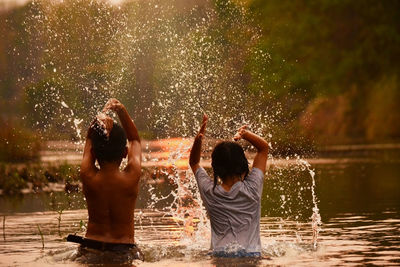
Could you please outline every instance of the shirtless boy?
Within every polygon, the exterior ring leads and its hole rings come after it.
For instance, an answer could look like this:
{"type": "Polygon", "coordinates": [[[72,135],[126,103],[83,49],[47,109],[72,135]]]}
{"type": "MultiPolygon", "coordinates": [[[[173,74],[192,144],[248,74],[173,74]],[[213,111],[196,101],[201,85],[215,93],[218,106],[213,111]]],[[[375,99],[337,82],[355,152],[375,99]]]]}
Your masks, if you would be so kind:
{"type": "Polygon", "coordinates": [[[124,105],[115,99],[110,99],[104,107],[103,112],[113,111],[119,116],[122,128],[108,116],[104,114],[98,115],[88,130],[81,166],[80,175],[83,186],[83,190],[87,203],[89,218],[87,230],[85,238],[80,238],[76,236],[69,236],[69,241],[81,243],[81,247],[104,251],[132,251],[138,259],[140,254],[135,244],[134,233],[134,210],[138,193],[139,181],[141,173],[141,146],[139,134],[124,105]],[[120,171],[121,160],[127,156],[129,162],[124,170],[120,171]],[[96,159],[100,168],[95,167],[96,159]]]}

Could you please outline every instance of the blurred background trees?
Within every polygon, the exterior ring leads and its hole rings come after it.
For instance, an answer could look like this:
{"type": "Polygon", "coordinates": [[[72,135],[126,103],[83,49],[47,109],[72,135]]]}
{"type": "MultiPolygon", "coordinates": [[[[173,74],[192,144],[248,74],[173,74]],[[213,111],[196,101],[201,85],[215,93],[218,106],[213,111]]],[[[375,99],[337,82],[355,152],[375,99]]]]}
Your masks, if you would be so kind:
{"type": "MultiPolygon", "coordinates": [[[[400,140],[400,86],[399,82],[400,52],[400,3],[396,1],[288,1],[240,0],[146,1],[125,1],[117,4],[101,1],[70,0],[62,2],[43,0],[0,10],[0,125],[11,130],[1,132],[3,154],[9,155],[6,148],[12,141],[10,136],[27,136],[28,132],[39,131],[42,139],[79,139],[77,128],[85,129],[88,122],[110,96],[120,98],[134,115],[139,127],[148,138],[192,134],[202,111],[215,112],[214,120],[221,130],[228,124],[233,128],[243,122],[238,114],[242,113],[251,114],[248,120],[265,124],[262,133],[272,132],[275,139],[279,140],[275,147],[302,146],[312,140],[318,145],[374,142],[395,142],[400,140]]],[[[22,150],[37,149],[38,137],[24,145],[22,150]]],[[[216,136],[224,135],[215,130],[216,136]]]]}
{"type": "Polygon", "coordinates": [[[307,135],[315,137],[319,143],[378,142],[396,140],[400,135],[399,119],[400,89],[398,78],[400,67],[400,17],[396,14],[400,7],[399,1],[331,1],[327,0],[311,1],[271,1],[255,0],[246,2],[250,9],[256,14],[263,30],[261,47],[270,53],[271,59],[267,68],[264,68],[263,76],[267,76],[267,86],[273,87],[277,95],[296,94],[305,105],[300,105],[298,112],[300,125],[307,135]]]}

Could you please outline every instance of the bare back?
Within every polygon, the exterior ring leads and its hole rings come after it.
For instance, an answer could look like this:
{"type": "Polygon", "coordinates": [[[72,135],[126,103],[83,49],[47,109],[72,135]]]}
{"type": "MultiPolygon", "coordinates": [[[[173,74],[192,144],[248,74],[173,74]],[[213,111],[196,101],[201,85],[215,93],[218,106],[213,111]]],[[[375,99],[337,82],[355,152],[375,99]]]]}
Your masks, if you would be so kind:
{"type": "Polygon", "coordinates": [[[105,170],[101,169],[93,173],[92,177],[86,177],[83,181],[83,191],[87,202],[89,218],[88,227],[86,235],[87,238],[93,239],[105,242],[118,243],[134,243],[134,210],[138,193],[138,185],[139,177],[131,177],[138,175],[123,171],[123,173],[117,169],[111,170],[105,170]]]}
{"type": "MultiPolygon", "coordinates": [[[[92,239],[105,242],[116,243],[134,243],[134,210],[138,193],[138,188],[141,171],[141,145],[138,131],[134,123],[130,117],[125,107],[117,100],[112,98],[107,102],[103,111],[111,110],[117,113],[127,137],[119,135],[120,139],[124,138],[128,138],[128,146],[120,151],[110,159],[106,160],[105,154],[98,154],[103,158],[96,157],[93,147],[92,135],[96,132],[92,127],[93,123],[89,128],[85,144],[81,166],[80,174],[84,193],[88,208],[89,219],[86,237],[92,239]],[[121,172],[119,168],[121,162],[127,155],[128,161],[125,170],[121,172]],[[95,166],[96,158],[100,166],[100,170],[95,166]]],[[[114,128],[114,123],[112,118],[104,114],[96,117],[94,122],[98,122],[103,131],[111,135],[114,128]]],[[[112,145],[103,143],[102,146],[112,145]]]]}

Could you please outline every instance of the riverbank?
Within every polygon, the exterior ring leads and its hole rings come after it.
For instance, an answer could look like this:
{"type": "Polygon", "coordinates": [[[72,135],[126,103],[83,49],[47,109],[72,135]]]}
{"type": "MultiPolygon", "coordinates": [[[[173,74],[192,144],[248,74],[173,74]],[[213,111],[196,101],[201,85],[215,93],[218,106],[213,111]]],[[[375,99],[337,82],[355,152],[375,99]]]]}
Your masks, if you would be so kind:
{"type": "Polygon", "coordinates": [[[342,145],[336,145],[324,146],[317,149],[316,153],[317,157],[337,157],[343,155],[348,156],[366,156],[370,157],[375,155],[378,156],[384,154],[391,153],[400,157],[400,143],[385,143],[383,144],[364,144],[342,145]]]}
{"type": "MultiPolygon", "coordinates": [[[[0,194],[8,195],[37,192],[75,192],[81,189],[79,178],[79,166],[82,156],[83,144],[66,141],[51,141],[46,143],[46,150],[41,151],[40,161],[20,163],[0,163],[0,194]]],[[[268,169],[289,167],[298,164],[300,159],[307,162],[312,166],[324,164],[338,164],[388,162],[400,162],[400,144],[371,144],[361,145],[329,146],[321,148],[314,153],[313,157],[299,156],[281,158],[271,156],[267,164],[268,169]]],[[[172,138],[152,141],[142,140],[143,161],[142,165],[144,174],[151,179],[146,179],[146,183],[157,183],[165,180],[164,174],[177,170],[188,170],[188,158],[192,140],[183,138],[172,138]]],[[[210,155],[211,144],[207,144],[202,162],[203,167],[211,168],[210,155]]],[[[254,152],[247,152],[250,163],[254,157],[254,152]]]]}
{"type": "MultiPolygon", "coordinates": [[[[382,143],[380,144],[364,144],[342,145],[336,145],[322,146],[315,148],[315,151],[300,156],[311,160],[325,158],[333,158],[340,157],[351,158],[357,156],[361,157],[366,156],[371,157],[389,153],[396,157],[400,158],[400,143],[382,143]]],[[[150,166],[163,164],[170,165],[167,159],[176,158],[177,154],[183,159],[186,159],[193,140],[189,138],[169,138],[171,139],[149,140],[142,140],[142,149],[144,166],[150,166]],[[160,160],[166,160],[161,163],[160,160]]],[[[82,158],[83,142],[59,141],[48,141],[45,145],[45,149],[40,152],[40,161],[47,164],[60,163],[79,164],[82,158]]],[[[215,143],[215,140],[211,140],[209,143],[204,145],[206,148],[215,143]]],[[[208,155],[210,151],[204,151],[208,155]]],[[[250,157],[253,153],[248,153],[250,157]]]]}

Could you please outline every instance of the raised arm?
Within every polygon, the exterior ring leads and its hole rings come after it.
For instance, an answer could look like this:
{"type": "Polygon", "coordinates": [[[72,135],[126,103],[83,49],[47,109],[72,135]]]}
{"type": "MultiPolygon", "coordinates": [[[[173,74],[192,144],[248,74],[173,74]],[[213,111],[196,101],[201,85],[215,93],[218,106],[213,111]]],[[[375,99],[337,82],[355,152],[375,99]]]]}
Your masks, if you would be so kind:
{"type": "Polygon", "coordinates": [[[106,104],[103,111],[111,110],[116,112],[124,129],[126,133],[129,144],[128,151],[128,163],[125,171],[140,173],[141,169],[141,143],[138,131],[128,112],[123,104],[116,99],[112,98],[106,104]]]}
{"type": "Polygon", "coordinates": [[[189,160],[189,164],[194,174],[197,170],[200,166],[201,149],[202,145],[202,140],[204,136],[208,118],[206,114],[204,114],[202,124],[199,131],[194,140],[194,141],[190,154],[189,160]]]}
{"type": "Polygon", "coordinates": [[[253,161],[253,167],[260,169],[263,172],[265,172],[268,155],[269,146],[267,142],[261,137],[247,130],[247,126],[245,125],[240,128],[237,133],[234,137],[234,140],[237,141],[241,139],[247,140],[249,142],[257,149],[257,152],[255,157],[253,161]]]}
{"type": "Polygon", "coordinates": [[[83,157],[81,164],[80,175],[81,173],[81,178],[89,177],[93,174],[98,170],[95,164],[96,159],[94,154],[92,150],[92,133],[97,130],[104,131],[105,135],[109,135],[111,131],[113,126],[113,122],[112,118],[102,113],[99,113],[92,122],[89,127],[84,148],[83,157]]]}
{"type": "Polygon", "coordinates": [[[97,171],[97,169],[95,165],[95,160],[96,160],[94,155],[92,152],[92,142],[91,137],[92,133],[94,130],[92,126],[93,126],[95,121],[93,121],[89,127],[85,143],[83,154],[83,158],[81,163],[80,174],[81,178],[84,179],[85,177],[89,177],[92,174],[97,171]]]}

